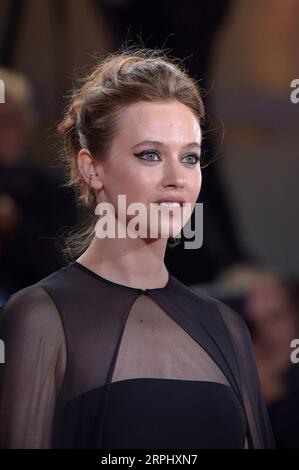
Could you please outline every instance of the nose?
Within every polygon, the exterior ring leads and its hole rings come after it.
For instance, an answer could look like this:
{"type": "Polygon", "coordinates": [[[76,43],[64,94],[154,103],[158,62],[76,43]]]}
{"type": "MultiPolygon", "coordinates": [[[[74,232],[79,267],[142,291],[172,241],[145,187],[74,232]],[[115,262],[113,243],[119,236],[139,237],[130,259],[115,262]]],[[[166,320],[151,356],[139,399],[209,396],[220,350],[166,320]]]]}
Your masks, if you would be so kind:
{"type": "Polygon", "coordinates": [[[185,177],[184,177],[182,165],[178,162],[170,162],[166,165],[165,165],[162,184],[164,188],[165,187],[184,188],[185,186],[185,177]]]}

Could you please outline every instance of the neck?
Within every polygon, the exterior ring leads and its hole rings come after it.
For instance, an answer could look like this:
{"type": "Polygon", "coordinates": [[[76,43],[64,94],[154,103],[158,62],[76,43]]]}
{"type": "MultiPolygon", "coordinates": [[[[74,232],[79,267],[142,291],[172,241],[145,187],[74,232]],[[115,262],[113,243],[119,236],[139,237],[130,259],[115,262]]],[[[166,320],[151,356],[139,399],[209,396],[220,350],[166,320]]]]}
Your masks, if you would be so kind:
{"type": "Polygon", "coordinates": [[[149,241],[144,239],[117,238],[115,239],[107,238],[101,239],[95,236],[87,249],[76,261],[103,277],[116,283],[136,288],[147,289],[159,288],[163,287],[167,284],[169,277],[164,261],[167,239],[158,239],[149,241]]]}

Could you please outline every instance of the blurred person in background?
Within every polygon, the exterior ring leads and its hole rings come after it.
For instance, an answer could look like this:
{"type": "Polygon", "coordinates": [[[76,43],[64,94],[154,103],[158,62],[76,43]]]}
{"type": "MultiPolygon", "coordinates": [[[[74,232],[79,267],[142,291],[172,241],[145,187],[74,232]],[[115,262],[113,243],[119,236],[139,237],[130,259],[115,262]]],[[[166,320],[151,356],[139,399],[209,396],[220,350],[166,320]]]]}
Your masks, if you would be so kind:
{"type": "MultiPolygon", "coordinates": [[[[299,388],[299,365],[291,362],[291,342],[299,337],[299,316],[298,285],[292,281],[286,280],[273,269],[269,267],[256,264],[241,271],[233,268],[218,276],[213,294],[227,303],[232,307],[237,307],[246,322],[252,335],[255,356],[261,384],[262,394],[268,410],[277,448],[299,448],[299,408],[298,404],[299,388]]],[[[211,293],[211,288],[207,291],[211,293]]]]}
{"type": "Polygon", "coordinates": [[[75,220],[75,213],[72,202],[72,195],[66,189],[61,187],[62,180],[57,171],[51,173],[34,164],[30,156],[31,146],[34,142],[34,136],[37,131],[38,120],[34,108],[33,90],[28,80],[20,73],[6,69],[0,69],[0,77],[5,85],[5,103],[0,105],[0,293],[1,304],[11,294],[48,274],[55,269],[61,266],[62,260],[55,243],[58,228],[72,224],[75,220]]]}
{"type": "Polygon", "coordinates": [[[299,338],[299,314],[298,301],[295,289],[288,283],[269,273],[258,275],[248,292],[245,304],[245,314],[252,329],[254,350],[261,383],[262,393],[266,402],[276,442],[278,448],[299,448],[299,431],[298,427],[299,419],[299,366],[293,363],[290,358],[292,350],[290,346],[293,339],[299,338]]]}

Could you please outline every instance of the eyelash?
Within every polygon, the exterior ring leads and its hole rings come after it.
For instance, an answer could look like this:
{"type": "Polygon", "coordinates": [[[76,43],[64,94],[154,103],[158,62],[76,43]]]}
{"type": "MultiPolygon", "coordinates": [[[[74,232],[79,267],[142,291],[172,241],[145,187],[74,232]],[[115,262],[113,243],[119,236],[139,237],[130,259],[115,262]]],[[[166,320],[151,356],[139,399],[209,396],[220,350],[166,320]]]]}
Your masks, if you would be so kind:
{"type": "MultiPolygon", "coordinates": [[[[134,153],[134,157],[135,155],[136,157],[146,161],[155,162],[160,161],[158,160],[152,160],[144,158],[141,158],[145,155],[154,154],[158,156],[159,156],[157,152],[155,151],[145,151],[138,153],[134,153]]],[[[196,158],[196,161],[191,162],[187,162],[188,164],[195,165],[200,161],[200,157],[196,154],[192,153],[185,156],[184,158],[192,156],[196,158]]]]}

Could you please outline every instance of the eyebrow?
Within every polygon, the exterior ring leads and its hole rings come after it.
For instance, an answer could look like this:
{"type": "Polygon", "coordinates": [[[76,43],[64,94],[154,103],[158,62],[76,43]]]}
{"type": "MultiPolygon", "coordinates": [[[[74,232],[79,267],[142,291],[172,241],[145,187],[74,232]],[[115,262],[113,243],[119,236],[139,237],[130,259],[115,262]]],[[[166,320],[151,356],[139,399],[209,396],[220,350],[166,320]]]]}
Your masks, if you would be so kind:
{"type": "MultiPolygon", "coordinates": [[[[166,148],[168,146],[164,143],[159,141],[153,140],[146,140],[136,144],[131,148],[132,150],[139,146],[144,145],[154,145],[166,148]]],[[[200,150],[201,149],[201,145],[197,142],[192,142],[182,146],[184,147],[182,148],[189,148],[197,146],[200,150]]]]}

